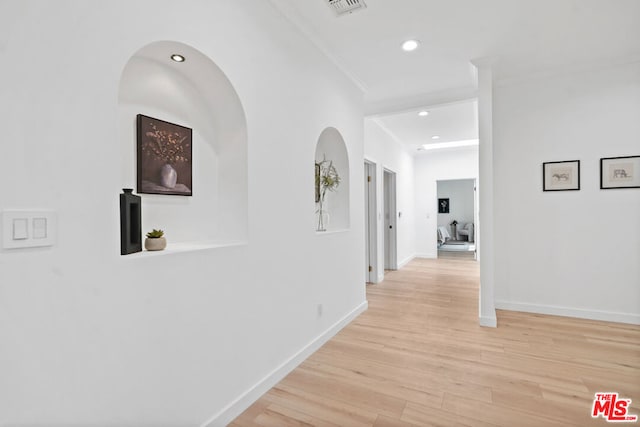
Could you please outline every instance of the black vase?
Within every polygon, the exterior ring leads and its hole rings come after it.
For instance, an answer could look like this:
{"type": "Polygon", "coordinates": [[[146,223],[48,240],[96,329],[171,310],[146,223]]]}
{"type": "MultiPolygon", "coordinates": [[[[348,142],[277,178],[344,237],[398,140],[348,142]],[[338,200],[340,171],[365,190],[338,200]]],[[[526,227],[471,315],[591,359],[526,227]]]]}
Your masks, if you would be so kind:
{"type": "Polygon", "coordinates": [[[121,255],[129,254],[142,251],[141,207],[141,197],[136,195],[132,194],[133,189],[123,189],[123,194],[120,194],[120,215],[121,237],[121,255]]]}

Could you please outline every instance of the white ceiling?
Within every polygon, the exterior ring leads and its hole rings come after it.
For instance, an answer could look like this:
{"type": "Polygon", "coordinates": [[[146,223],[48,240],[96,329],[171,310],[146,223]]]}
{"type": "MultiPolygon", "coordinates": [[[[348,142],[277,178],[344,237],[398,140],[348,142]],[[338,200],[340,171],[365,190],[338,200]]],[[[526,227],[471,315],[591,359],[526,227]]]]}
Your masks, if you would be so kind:
{"type": "Polygon", "coordinates": [[[477,111],[477,104],[476,99],[447,105],[425,109],[429,114],[423,117],[418,115],[419,110],[381,115],[373,119],[398,141],[406,144],[408,149],[414,153],[425,144],[472,140],[478,138],[477,111]],[[439,136],[439,139],[432,139],[433,136],[439,136]]]}
{"type": "Polygon", "coordinates": [[[421,122],[409,123],[410,114],[404,121],[401,114],[383,118],[385,114],[456,102],[474,97],[476,87],[471,60],[485,58],[494,59],[494,76],[500,80],[546,71],[618,61],[640,59],[640,0],[365,0],[368,8],[338,18],[325,0],[271,0],[275,5],[364,89],[367,113],[382,119],[398,138],[415,141],[419,135],[400,129],[395,125],[421,128],[421,122]],[[410,38],[421,40],[421,47],[407,54],[400,49],[401,42],[410,38]]]}

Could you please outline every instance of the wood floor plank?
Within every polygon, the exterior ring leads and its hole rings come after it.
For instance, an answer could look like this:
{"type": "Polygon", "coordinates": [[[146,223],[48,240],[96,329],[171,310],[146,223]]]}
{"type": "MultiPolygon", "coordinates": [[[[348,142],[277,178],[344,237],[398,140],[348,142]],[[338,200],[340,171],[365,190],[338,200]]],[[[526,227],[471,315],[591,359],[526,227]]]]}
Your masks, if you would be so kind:
{"type": "Polygon", "coordinates": [[[480,422],[492,424],[497,426],[510,427],[514,426],[523,427],[534,427],[547,426],[559,427],[576,426],[580,424],[568,422],[564,419],[557,420],[546,416],[546,412],[542,409],[537,413],[532,413],[528,404],[523,406],[518,399],[513,400],[511,405],[505,405],[489,404],[475,400],[462,398],[458,396],[449,395],[445,393],[443,404],[443,410],[459,416],[468,416],[473,419],[473,426],[480,422]]]}
{"type": "Polygon", "coordinates": [[[408,404],[401,418],[402,421],[407,421],[423,427],[496,427],[497,425],[479,419],[479,417],[469,417],[464,414],[457,414],[442,409],[436,410],[416,404],[408,404]]]}
{"type": "Polygon", "coordinates": [[[373,425],[373,427],[422,427],[418,424],[415,424],[400,420],[401,419],[392,418],[381,415],[378,416],[373,425]]]}
{"type": "Polygon", "coordinates": [[[281,384],[281,385],[273,389],[265,396],[263,400],[296,410],[310,415],[318,419],[333,423],[342,426],[364,427],[371,426],[375,421],[378,415],[372,414],[370,410],[362,409],[343,401],[330,398],[323,398],[316,394],[310,395],[305,391],[281,384]]]}
{"type": "Polygon", "coordinates": [[[354,381],[349,381],[345,379],[339,380],[334,377],[330,377],[320,372],[300,366],[284,379],[288,383],[298,388],[311,389],[320,396],[329,397],[348,402],[352,405],[379,413],[391,416],[398,416],[401,414],[405,404],[405,400],[399,397],[393,397],[365,386],[354,381]]]}
{"type": "Polygon", "coordinates": [[[265,427],[307,427],[312,426],[323,427],[340,427],[340,426],[317,419],[307,414],[285,407],[275,404],[270,404],[256,419],[256,424],[265,427]]]}
{"type": "Polygon", "coordinates": [[[640,326],[497,310],[498,328],[483,328],[478,325],[478,264],[471,259],[451,257],[437,260],[415,259],[401,270],[385,273],[385,282],[367,286],[368,310],[357,318],[234,421],[232,427],[263,426],[335,426],[358,427],[471,426],[475,427],[516,426],[604,426],[607,421],[589,417],[595,392],[614,391],[633,400],[631,413],[637,414],[640,407],[640,326]]]}

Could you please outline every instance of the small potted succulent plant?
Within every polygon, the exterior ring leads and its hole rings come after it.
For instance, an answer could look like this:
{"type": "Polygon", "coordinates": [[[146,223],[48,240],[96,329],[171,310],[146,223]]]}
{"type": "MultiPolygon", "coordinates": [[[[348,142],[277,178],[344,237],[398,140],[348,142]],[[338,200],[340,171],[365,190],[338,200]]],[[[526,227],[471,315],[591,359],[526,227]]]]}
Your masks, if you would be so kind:
{"type": "Polygon", "coordinates": [[[167,244],[166,239],[164,236],[164,231],[159,229],[154,229],[146,234],[145,245],[145,249],[149,251],[159,251],[165,249],[167,244]]]}

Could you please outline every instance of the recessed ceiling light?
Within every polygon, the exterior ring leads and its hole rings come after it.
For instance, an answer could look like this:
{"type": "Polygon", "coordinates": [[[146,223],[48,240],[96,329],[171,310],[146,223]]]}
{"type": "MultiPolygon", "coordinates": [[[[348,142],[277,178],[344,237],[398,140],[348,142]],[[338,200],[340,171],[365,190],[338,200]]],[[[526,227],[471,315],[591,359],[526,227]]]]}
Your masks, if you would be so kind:
{"type": "Polygon", "coordinates": [[[417,49],[419,46],[420,42],[417,40],[410,39],[412,40],[406,40],[406,41],[402,43],[402,49],[407,52],[413,51],[417,49]]]}
{"type": "Polygon", "coordinates": [[[427,111],[421,111],[417,114],[422,117],[430,115],[429,114],[429,112],[427,111]]]}
{"type": "Polygon", "coordinates": [[[440,137],[441,136],[435,135],[431,137],[431,139],[436,140],[440,138],[440,137]]]}
{"type": "Polygon", "coordinates": [[[179,54],[172,54],[170,58],[174,61],[177,62],[183,62],[185,61],[185,57],[179,54]]]}

